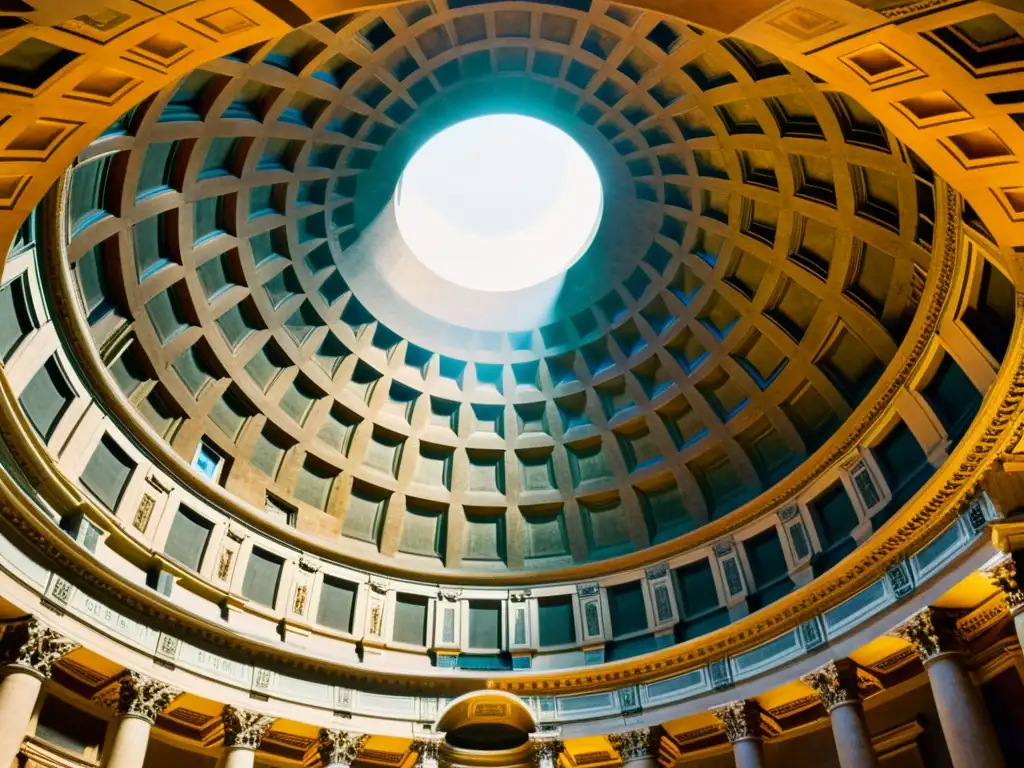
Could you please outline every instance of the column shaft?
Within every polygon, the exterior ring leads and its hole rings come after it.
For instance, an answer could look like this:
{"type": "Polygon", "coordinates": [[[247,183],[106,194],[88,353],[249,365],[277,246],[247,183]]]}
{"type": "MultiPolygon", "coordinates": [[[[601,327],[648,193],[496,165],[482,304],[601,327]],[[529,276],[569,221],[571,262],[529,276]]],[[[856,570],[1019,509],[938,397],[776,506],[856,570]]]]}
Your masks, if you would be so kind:
{"type": "Polygon", "coordinates": [[[830,713],[830,719],[841,768],[877,768],[878,762],[866,723],[861,702],[856,699],[833,707],[830,713]]]}
{"type": "Polygon", "coordinates": [[[120,716],[115,719],[115,730],[113,738],[102,762],[103,768],[142,768],[148,746],[151,729],[151,722],[145,718],[134,716],[120,716]]]}
{"type": "Polygon", "coordinates": [[[733,742],[733,751],[736,768],[765,768],[764,747],[762,739],[758,738],[745,738],[733,742]]]}
{"type": "Polygon", "coordinates": [[[1004,768],[1005,763],[982,697],[956,654],[941,654],[926,662],[926,668],[941,725],[954,768],[1004,768]]]}
{"type": "Polygon", "coordinates": [[[1017,637],[1022,648],[1024,648],[1024,609],[1019,609],[1013,613],[1013,621],[1017,637]]]}
{"type": "Polygon", "coordinates": [[[0,682],[0,721],[3,725],[0,729],[0,766],[7,766],[11,764],[18,752],[24,737],[41,689],[42,681],[38,674],[14,666],[0,682]]]}
{"type": "Polygon", "coordinates": [[[218,763],[218,768],[254,768],[255,758],[255,750],[245,747],[225,747],[218,763]]]}

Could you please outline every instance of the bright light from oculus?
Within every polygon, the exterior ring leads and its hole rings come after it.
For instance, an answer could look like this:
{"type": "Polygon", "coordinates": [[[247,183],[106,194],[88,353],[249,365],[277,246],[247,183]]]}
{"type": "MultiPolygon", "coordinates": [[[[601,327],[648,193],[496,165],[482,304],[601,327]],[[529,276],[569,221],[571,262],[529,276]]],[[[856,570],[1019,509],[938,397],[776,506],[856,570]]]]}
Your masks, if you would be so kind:
{"type": "Polygon", "coordinates": [[[483,291],[513,291],[539,284],[564,272],[583,255],[593,240],[601,217],[603,196],[600,178],[591,158],[569,135],[547,122],[518,114],[496,114],[464,120],[436,134],[416,152],[401,175],[396,192],[396,214],[399,231],[417,259],[440,277],[463,287],[483,291]]]}

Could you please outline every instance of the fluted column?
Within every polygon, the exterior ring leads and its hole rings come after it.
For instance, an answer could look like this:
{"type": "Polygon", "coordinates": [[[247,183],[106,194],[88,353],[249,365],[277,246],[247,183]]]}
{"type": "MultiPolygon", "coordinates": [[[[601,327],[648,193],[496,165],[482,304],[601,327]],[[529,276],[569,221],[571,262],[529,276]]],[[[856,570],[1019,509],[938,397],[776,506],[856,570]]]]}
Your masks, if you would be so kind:
{"type": "Polygon", "coordinates": [[[180,690],[144,676],[134,670],[126,670],[116,683],[114,706],[115,715],[114,736],[103,757],[102,765],[106,768],[141,768],[147,751],[151,729],[158,715],[175,699],[182,694],[180,690]]]}
{"type": "Polygon", "coordinates": [[[712,707],[709,711],[725,724],[726,735],[732,746],[736,768],[765,768],[765,764],[763,741],[764,737],[777,734],[780,730],[777,724],[763,712],[756,702],[749,700],[738,700],[716,707],[712,707]]]}
{"type": "Polygon", "coordinates": [[[78,646],[57,632],[31,619],[7,625],[0,639],[0,659],[3,663],[3,678],[0,683],[0,766],[10,766],[20,748],[44,680],[49,679],[55,662],[78,646]]]}
{"type": "Polygon", "coordinates": [[[1002,591],[1020,644],[1024,648],[1024,591],[1020,587],[1017,580],[1017,566],[1018,560],[1024,562],[1024,555],[1016,552],[1011,557],[985,571],[984,575],[997,587],[1002,591]]]}
{"type": "Polygon", "coordinates": [[[359,750],[366,738],[367,735],[329,729],[321,729],[319,733],[319,752],[323,768],[349,768],[355,760],[359,750]]]}
{"type": "Polygon", "coordinates": [[[877,768],[878,762],[866,723],[862,703],[862,695],[871,690],[879,690],[881,686],[877,679],[862,670],[850,659],[839,659],[828,663],[813,672],[803,676],[801,680],[815,690],[829,715],[841,768],[877,768]]]}
{"type": "Polygon", "coordinates": [[[534,752],[533,761],[534,768],[555,768],[558,762],[558,757],[563,747],[560,737],[561,730],[541,731],[532,733],[529,738],[532,743],[534,752]]]}
{"type": "Polygon", "coordinates": [[[658,764],[656,758],[652,755],[653,747],[649,728],[640,728],[629,731],[610,734],[608,739],[618,752],[622,760],[623,768],[657,768],[658,764]]]}
{"type": "Polygon", "coordinates": [[[432,734],[427,734],[415,740],[413,744],[412,749],[417,752],[418,756],[415,768],[439,768],[440,762],[440,746],[444,739],[444,733],[434,733],[432,734]]]}
{"type": "Polygon", "coordinates": [[[217,768],[253,768],[255,760],[255,752],[260,745],[264,736],[276,718],[226,705],[221,713],[224,726],[224,738],[223,749],[217,768]]]}
{"type": "Polygon", "coordinates": [[[961,660],[962,646],[956,633],[954,616],[944,610],[927,607],[914,614],[889,633],[912,643],[925,666],[948,750],[955,768],[1003,768],[1005,763],[984,703],[961,660]]]}

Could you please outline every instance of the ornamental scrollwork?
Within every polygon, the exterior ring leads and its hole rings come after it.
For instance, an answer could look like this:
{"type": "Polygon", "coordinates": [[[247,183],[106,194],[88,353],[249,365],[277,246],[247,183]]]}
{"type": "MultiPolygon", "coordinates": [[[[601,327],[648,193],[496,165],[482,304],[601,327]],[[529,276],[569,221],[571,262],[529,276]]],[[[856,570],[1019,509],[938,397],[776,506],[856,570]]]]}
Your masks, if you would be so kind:
{"type": "Polygon", "coordinates": [[[275,718],[229,705],[225,705],[222,711],[222,717],[224,729],[224,746],[257,749],[260,745],[264,736],[274,722],[275,718]]]}
{"type": "Polygon", "coordinates": [[[181,690],[143,675],[133,670],[126,670],[117,681],[118,695],[114,705],[115,715],[123,717],[138,717],[153,723],[159,714],[165,710],[170,704],[182,694],[181,690]]]}
{"type": "Polygon", "coordinates": [[[1008,558],[983,572],[990,582],[1002,592],[1008,608],[1012,613],[1024,607],[1024,592],[1018,584],[1015,564],[1012,559],[1008,558]]]}
{"type": "Polygon", "coordinates": [[[869,693],[881,689],[879,680],[862,669],[850,659],[838,659],[827,663],[818,669],[801,677],[800,680],[813,689],[828,713],[837,706],[857,702],[869,693]]]}
{"type": "Polygon", "coordinates": [[[607,738],[623,760],[640,758],[651,754],[651,733],[649,728],[639,728],[633,730],[610,734],[607,738]]]}
{"type": "Polygon", "coordinates": [[[53,664],[76,648],[77,644],[56,631],[39,623],[33,616],[25,620],[8,625],[0,639],[0,662],[28,669],[45,679],[51,677],[53,664]]]}
{"type": "Polygon", "coordinates": [[[918,611],[888,633],[891,636],[905,640],[913,646],[922,662],[926,662],[944,653],[959,652],[963,647],[956,629],[955,616],[946,610],[926,607],[918,611]]]}
{"type": "Polygon", "coordinates": [[[724,723],[727,740],[732,743],[746,739],[758,739],[768,736],[776,735],[781,730],[776,722],[766,715],[757,703],[751,700],[736,700],[716,707],[712,707],[709,711],[724,723]]]}
{"type": "Polygon", "coordinates": [[[337,730],[322,728],[319,733],[319,742],[318,749],[323,766],[350,766],[355,760],[359,750],[367,738],[366,734],[358,734],[337,730]]]}

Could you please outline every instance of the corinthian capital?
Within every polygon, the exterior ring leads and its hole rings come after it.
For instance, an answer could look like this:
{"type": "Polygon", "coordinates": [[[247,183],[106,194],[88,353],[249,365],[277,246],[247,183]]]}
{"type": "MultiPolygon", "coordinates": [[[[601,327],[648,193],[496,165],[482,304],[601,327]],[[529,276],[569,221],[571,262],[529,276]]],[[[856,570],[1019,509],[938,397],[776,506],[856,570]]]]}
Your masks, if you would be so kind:
{"type": "Polygon", "coordinates": [[[610,734],[608,737],[609,741],[619,753],[620,757],[624,760],[639,758],[650,754],[650,728],[639,728],[629,731],[610,734]]]}
{"type": "Polygon", "coordinates": [[[922,662],[926,662],[943,653],[962,651],[962,645],[956,631],[955,616],[947,610],[926,607],[918,611],[888,633],[889,635],[903,639],[913,645],[922,662]]]}
{"type": "Polygon", "coordinates": [[[33,616],[25,620],[8,625],[0,638],[0,662],[28,669],[45,679],[51,677],[53,664],[79,646],[58,632],[39,623],[33,616]]]}
{"type": "Polygon", "coordinates": [[[851,659],[841,659],[829,662],[818,669],[801,677],[801,681],[810,686],[818,695],[827,712],[840,705],[858,701],[865,695],[881,688],[881,684],[876,678],[860,668],[851,659]]]}
{"type": "Polygon", "coordinates": [[[560,730],[534,732],[530,737],[533,747],[533,765],[537,768],[554,768],[557,763],[559,753],[563,750],[563,745],[560,739],[560,730]]]}
{"type": "Polygon", "coordinates": [[[736,700],[716,707],[712,707],[709,711],[725,724],[726,736],[731,744],[745,739],[761,738],[774,735],[780,732],[778,724],[764,713],[758,704],[751,700],[736,700]]]}
{"type": "Polygon", "coordinates": [[[356,758],[359,749],[365,740],[367,735],[323,728],[319,733],[319,749],[322,765],[327,766],[350,766],[356,758]]]}
{"type": "Polygon", "coordinates": [[[1020,587],[1017,580],[1016,564],[1012,558],[1008,558],[983,572],[991,583],[1003,592],[1007,605],[1012,615],[1024,607],[1024,591],[1020,587]]]}
{"type": "Polygon", "coordinates": [[[444,734],[438,733],[429,733],[423,735],[415,740],[412,745],[412,750],[417,752],[418,756],[416,764],[416,768],[438,768],[439,764],[440,746],[444,739],[444,734]]]}
{"type": "Polygon", "coordinates": [[[224,729],[224,746],[257,749],[266,733],[274,722],[275,718],[239,708],[229,705],[225,705],[222,711],[222,717],[224,729]]]}
{"type": "Polygon", "coordinates": [[[140,717],[153,723],[158,715],[170,705],[183,691],[147,677],[133,670],[126,670],[118,681],[118,695],[114,704],[115,712],[118,716],[140,717]]]}

